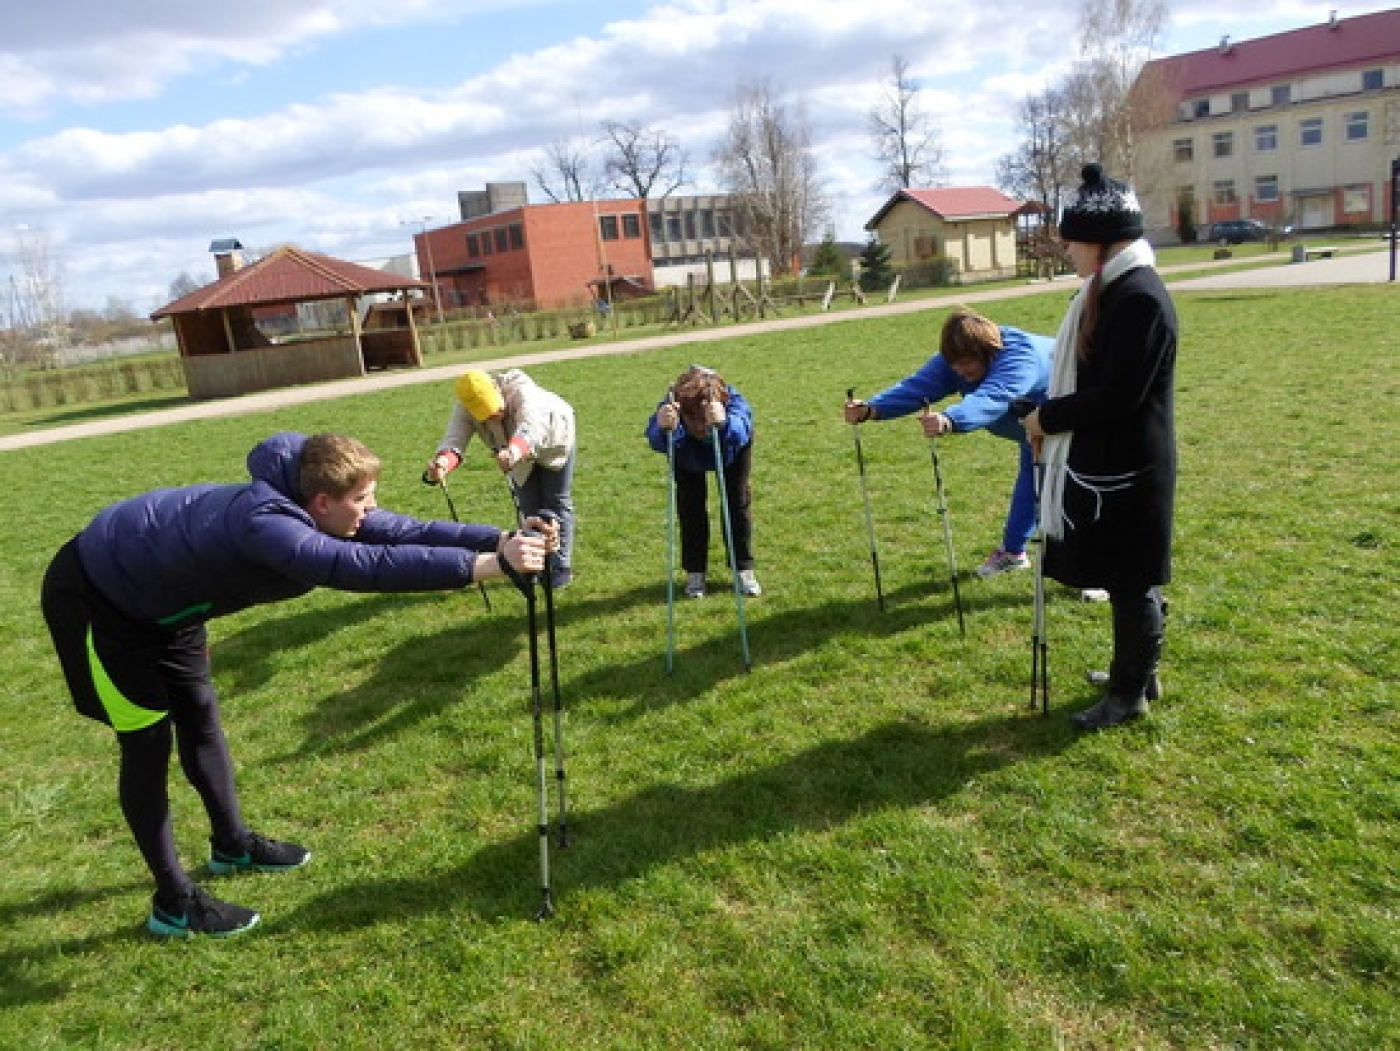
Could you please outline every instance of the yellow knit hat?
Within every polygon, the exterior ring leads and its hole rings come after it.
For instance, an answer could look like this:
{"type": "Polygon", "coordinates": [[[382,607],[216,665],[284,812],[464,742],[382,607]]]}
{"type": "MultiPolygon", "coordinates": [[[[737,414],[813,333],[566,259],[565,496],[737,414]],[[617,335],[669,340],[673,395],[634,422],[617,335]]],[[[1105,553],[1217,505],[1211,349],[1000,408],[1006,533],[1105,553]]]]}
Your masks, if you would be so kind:
{"type": "Polygon", "coordinates": [[[503,396],[493,380],[486,372],[479,370],[468,370],[458,378],[455,385],[455,393],[464,410],[478,422],[485,420],[504,408],[503,396]]]}

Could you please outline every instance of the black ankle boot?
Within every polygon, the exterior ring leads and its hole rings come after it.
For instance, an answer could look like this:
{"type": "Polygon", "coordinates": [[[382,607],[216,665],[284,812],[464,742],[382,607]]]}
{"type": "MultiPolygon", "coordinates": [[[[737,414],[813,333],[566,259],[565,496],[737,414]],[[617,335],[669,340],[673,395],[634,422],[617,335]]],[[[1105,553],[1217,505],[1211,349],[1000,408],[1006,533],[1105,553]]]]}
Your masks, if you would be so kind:
{"type": "MultiPolygon", "coordinates": [[[[1154,671],[1149,677],[1146,685],[1144,697],[1150,702],[1159,700],[1163,695],[1161,683],[1158,674],[1154,671]]],[[[1109,682],[1109,673],[1101,670],[1091,670],[1086,673],[1086,679],[1091,685],[1100,686],[1107,686],[1109,682]]]]}
{"type": "Polygon", "coordinates": [[[1125,696],[1106,693],[1102,700],[1092,707],[1072,716],[1071,721],[1080,729],[1094,731],[1110,728],[1130,722],[1148,714],[1151,707],[1144,696],[1125,696]]]}

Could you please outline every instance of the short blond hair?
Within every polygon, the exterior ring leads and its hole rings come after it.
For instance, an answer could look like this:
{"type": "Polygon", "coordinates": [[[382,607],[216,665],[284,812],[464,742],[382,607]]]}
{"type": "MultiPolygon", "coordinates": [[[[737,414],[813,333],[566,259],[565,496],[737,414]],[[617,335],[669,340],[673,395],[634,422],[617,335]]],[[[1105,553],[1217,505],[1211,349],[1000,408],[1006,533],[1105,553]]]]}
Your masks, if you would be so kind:
{"type": "Polygon", "coordinates": [[[377,455],[360,441],[347,436],[331,433],[321,433],[309,437],[303,448],[299,462],[299,485],[304,502],[322,493],[335,498],[342,497],[365,482],[377,480],[381,469],[381,462],[377,455]]]}
{"type": "Polygon", "coordinates": [[[943,357],[951,364],[962,362],[979,362],[985,369],[990,368],[992,360],[1003,348],[1003,344],[1000,327],[989,319],[966,307],[958,307],[947,318],[942,329],[940,347],[943,357]]]}

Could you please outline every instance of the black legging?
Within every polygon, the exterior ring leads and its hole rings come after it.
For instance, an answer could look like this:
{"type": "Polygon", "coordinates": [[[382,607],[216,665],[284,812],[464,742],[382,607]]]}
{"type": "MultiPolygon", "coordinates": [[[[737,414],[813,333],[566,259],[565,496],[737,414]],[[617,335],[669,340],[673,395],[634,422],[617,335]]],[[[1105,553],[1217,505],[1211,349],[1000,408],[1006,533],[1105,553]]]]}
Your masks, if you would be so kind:
{"type": "Polygon", "coordinates": [[[218,699],[211,685],[203,684],[172,691],[170,716],[147,728],[118,734],[121,760],[118,781],[120,806],[163,899],[172,900],[188,888],[190,882],[180,863],[170,817],[168,775],[173,726],[181,767],[187,779],[199,794],[208,815],[213,841],[232,847],[246,835],[234,783],[232,762],[219,716],[218,699]]]}
{"type": "Polygon", "coordinates": [[[1110,589],[1113,629],[1113,655],[1109,670],[1109,692],[1114,695],[1136,698],[1142,695],[1151,676],[1156,671],[1163,644],[1165,621],[1165,604],[1158,587],[1110,589]]]}
{"type": "MultiPolygon", "coordinates": [[[[689,573],[702,573],[707,571],[710,539],[710,521],[707,507],[708,481],[713,472],[687,470],[677,462],[675,467],[677,516],[680,526],[682,568],[689,573]]],[[[738,450],[733,461],[724,468],[726,493],[737,568],[741,570],[753,569],[752,540],[751,487],[752,441],[738,450]]]]}

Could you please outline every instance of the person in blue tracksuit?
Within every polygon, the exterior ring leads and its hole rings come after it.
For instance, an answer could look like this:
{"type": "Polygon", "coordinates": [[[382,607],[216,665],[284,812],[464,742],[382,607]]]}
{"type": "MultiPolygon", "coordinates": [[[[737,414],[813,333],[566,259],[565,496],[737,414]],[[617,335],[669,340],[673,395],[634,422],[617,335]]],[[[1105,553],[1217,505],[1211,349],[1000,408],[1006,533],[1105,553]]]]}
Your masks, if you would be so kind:
{"type": "Polygon", "coordinates": [[[984,430],[1019,445],[1019,465],[1000,545],[975,572],[982,579],[1029,566],[1026,547],[1036,528],[1037,514],[1032,446],[1010,404],[1023,397],[1039,404],[1045,397],[1051,373],[1053,339],[997,324],[968,308],[957,308],[948,316],[941,331],[940,352],[914,373],[866,401],[849,397],[843,409],[846,422],[853,424],[898,418],[920,412],[924,433],[930,437],[984,430]],[[941,411],[931,411],[931,406],[957,393],[962,399],[941,411]]]}
{"type": "Polygon", "coordinates": [[[263,440],[247,456],[250,481],[153,490],[106,507],[55,555],[42,582],[41,607],[77,712],[113,728],[119,748],[118,792],[121,809],[156,884],[147,929],[160,936],[233,935],[257,925],[256,911],[222,901],[192,881],[179,863],[166,785],[172,747],[209,815],[212,872],[291,870],[309,861],[309,850],[252,833],[241,812],[209,663],[206,622],[256,605],[302,596],[319,586],[358,592],[408,592],[452,589],[504,575],[518,584],[542,568],[547,547],[558,542],[551,529],[536,521],[544,537],[510,533],[485,525],[422,521],[377,508],[375,497],[380,462],[373,452],[351,437],[283,432],[263,440]]]}
{"type": "Polygon", "coordinates": [[[673,442],[677,516],[680,528],[682,568],[687,572],[686,595],[692,598],[704,598],[710,541],[710,527],[707,506],[707,475],[716,471],[712,433],[718,436],[735,562],[744,594],[752,598],[762,593],[756,577],[752,543],[753,528],[751,478],[754,431],[753,413],[744,396],[713,370],[693,364],[679,376],[648,421],[645,434],[652,449],[665,454],[669,440],[673,442]]]}

